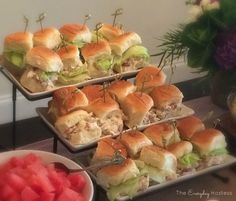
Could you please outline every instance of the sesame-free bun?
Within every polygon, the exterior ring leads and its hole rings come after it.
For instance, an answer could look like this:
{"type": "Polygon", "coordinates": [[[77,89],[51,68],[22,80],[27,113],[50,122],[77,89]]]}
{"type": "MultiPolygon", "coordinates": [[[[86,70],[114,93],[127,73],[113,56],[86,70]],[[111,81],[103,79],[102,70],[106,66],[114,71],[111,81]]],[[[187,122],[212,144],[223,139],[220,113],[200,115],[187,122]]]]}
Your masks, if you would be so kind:
{"type": "Polygon", "coordinates": [[[116,26],[114,26],[110,24],[103,24],[101,28],[100,28],[98,32],[100,33],[98,34],[100,34],[108,40],[111,40],[124,33],[123,32],[120,28],[119,28],[116,26]]]}
{"type": "Polygon", "coordinates": [[[97,98],[97,99],[89,103],[90,104],[86,107],[86,111],[91,112],[93,112],[98,118],[103,119],[107,117],[113,113],[116,112],[121,113],[119,106],[119,104],[113,99],[108,95],[107,95],[104,100],[104,97],[97,98]]]}
{"type": "Polygon", "coordinates": [[[140,36],[137,33],[133,32],[127,32],[123,34],[122,34],[110,41],[110,45],[113,53],[120,56],[129,48],[132,46],[137,45],[142,43],[140,36]]]}
{"type": "Polygon", "coordinates": [[[190,140],[193,144],[195,149],[202,155],[206,155],[210,152],[216,149],[226,148],[227,144],[226,145],[225,137],[221,131],[213,128],[208,128],[210,129],[206,129],[195,134],[194,135],[190,140]]]}
{"type": "Polygon", "coordinates": [[[154,88],[153,89],[150,93],[150,95],[152,98],[154,102],[154,105],[157,109],[164,110],[170,109],[174,104],[176,108],[178,106],[182,103],[183,96],[182,92],[174,85],[161,85],[163,86],[158,86],[154,88]]]}
{"type": "Polygon", "coordinates": [[[82,56],[84,57],[85,61],[92,60],[92,61],[99,57],[103,55],[110,55],[111,53],[111,49],[108,42],[104,40],[100,40],[97,42],[89,43],[82,47],[81,52],[82,56]]]}
{"type": "Polygon", "coordinates": [[[33,38],[34,46],[43,46],[50,49],[53,49],[59,46],[61,42],[61,38],[59,30],[55,28],[51,27],[49,28],[43,28],[43,29],[36,32],[34,34],[33,38]]]}
{"type": "Polygon", "coordinates": [[[67,46],[60,48],[57,52],[57,53],[60,57],[63,63],[65,69],[75,68],[76,67],[81,65],[82,63],[80,59],[80,52],[77,46],[75,45],[67,45],[67,46]]]}
{"type": "Polygon", "coordinates": [[[26,55],[26,64],[28,64],[32,66],[40,69],[47,72],[58,72],[62,69],[63,65],[63,64],[59,55],[53,51],[45,47],[38,46],[31,49],[26,55]]]}
{"type": "Polygon", "coordinates": [[[64,24],[59,30],[61,34],[62,34],[65,39],[66,40],[70,42],[81,41],[81,40],[87,43],[91,42],[92,35],[89,29],[86,25],[80,24],[64,24]]]}
{"type": "Polygon", "coordinates": [[[101,139],[98,143],[96,150],[92,158],[91,163],[95,163],[103,160],[108,159],[113,157],[116,151],[119,151],[122,156],[126,158],[127,156],[127,151],[125,147],[119,140],[120,139],[114,139],[109,137],[107,138],[101,139]]]}
{"type": "Polygon", "coordinates": [[[136,165],[134,161],[131,159],[126,159],[122,164],[116,165],[112,165],[105,167],[104,167],[97,172],[97,183],[106,188],[108,188],[111,186],[115,186],[121,184],[130,179],[133,178],[137,177],[139,174],[139,170],[136,165]]]}
{"type": "Polygon", "coordinates": [[[145,146],[141,151],[140,156],[140,160],[144,161],[147,164],[160,169],[161,170],[170,171],[175,172],[176,170],[177,164],[177,160],[175,156],[170,152],[166,150],[154,145],[149,145],[151,146],[145,146]]]}
{"type": "Polygon", "coordinates": [[[131,128],[135,126],[141,125],[143,121],[145,116],[149,110],[153,107],[153,102],[152,98],[148,95],[144,93],[136,92],[129,94],[124,98],[122,102],[121,107],[124,113],[127,117],[127,120],[125,121],[126,127],[127,125],[130,129],[131,128]]]}
{"type": "Polygon", "coordinates": [[[177,128],[175,128],[175,126],[170,123],[166,122],[158,124],[157,124],[150,126],[143,131],[144,134],[156,145],[161,147],[165,147],[175,142],[180,141],[179,134],[177,128]]]}
{"type": "Polygon", "coordinates": [[[177,128],[179,131],[180,135],[182,139],[186,139],[188,140],[196,133],[205,129],[205,125],[203,123],[198,117],[194,116],[190,116],[188,117],[187,117],[177,120],[177,128]]]}
{"type": "Polygon", "coordinates": [[[4,51],[13,51],[18,52],[25,53],[30,50],[33,46],[33,34],[29,32],[15,32],[17,33],[13,33],[6,36],[4,40],[4,51]]]}
{"type": "Polygon", "coordinates": [[[118,81],[114,81],[109,85],[108,89],[108,92],[112,95],[117,99],[117,101],[121,103],[128,94],[135,92],[136,88],[136,87],[132,82],[125,80],[116,80],[118,81]]]}
{"type": "Polygon", "coordinates": [[[129,155],[129,156],[133,157],[137,157],[142,148],[149,145],[152,145],[152,143],[144,134],[139,131],[135,130],[134,130],[120,134],[120,141],[124,144],[128,151],[129,155]]]}
{"type": "Polygon", "coordinates": [[[175,143],[168,146],[167,149],[170,152],[175,155],[177,159],[178,159],[187,154],[192,152],[193,148],[193,146],[190,142],[186,141],[182,141],[175,143]]]}
{"type": "Polygon", "coordinates": [[[95,120],[96,119],[92,117],[92,115],[87,112],[83,110],[77,110],[68,114],[61,116],[57,119],[55,123],[55,127],[59,132],[59,133],[67,139],[68,139],[70,143],[74,145],[83,144],[89,143],[99,139],[102,133],[100,128],[95,120]]]}
{"type": "Polygon", "coordinates": [[[33,93],[41,92],[50,90],[54,88],[54,86],[50,85],[42,85],[40,81],[36,79],[34,78],[36,77],[30,77],[30,75],[34,74],[35,70],[35,69],[31,67],[27,67],[25,71],[23,73],[20,78],[20,82],[22,86],[28,90],[33,93]]]}
{"type": "Polygon", "coordinates": [[[85,94],[80,90],[73,86],[67,86],[69,87],[64,87],[56,90],[54,91],[53,96],[51,107],[50,109],[49,107],[49,111],[53,111],[56,112],[57,115],[55,116],[61,116],[69,113],[75,110],[85,108],[88,104],[88,100],[85,94]]]}
{"type": "Polygon", "coordinates": [[[166,80],[166,76],[164,72],[160,68],[153,66],[147,66],[140,70],[136,76],[135,81],[135,82],[138,91],[142,90],[147,93],[151,92],[154,87],[159,86],[164,84],[166,80]]]}
{"type": "Polygon", "coordinates": [[[88,85],[82,88],[81,90],[86,96],[89,102],[90,103],[99,98],[103,97],[104,95],[103,86],[98,84],[93,84],[95,85],[88,85]]]}

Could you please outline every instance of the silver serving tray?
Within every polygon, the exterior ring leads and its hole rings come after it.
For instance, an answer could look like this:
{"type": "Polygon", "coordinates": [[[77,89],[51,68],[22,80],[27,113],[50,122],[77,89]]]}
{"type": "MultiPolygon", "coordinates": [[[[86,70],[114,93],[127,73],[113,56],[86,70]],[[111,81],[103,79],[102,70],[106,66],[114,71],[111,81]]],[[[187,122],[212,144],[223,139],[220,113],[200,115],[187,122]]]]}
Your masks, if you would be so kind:
{"type": "MultiPolygon", "coordinates": [[[[48,108],[46,107],[39,107],[37,108],[36,109],[36,113],[37,112],[39,116],[53,132],[70,150],[74,152],[89,148],[90,148],[96,145],[97,142],[101,139],[106,137],[110,137],[110,135],[103,136],[97,140],[86,144],[76,145],[71,144],[69,140],[68,140],[62,135],[59,132],[54,126],[48,114],[48,108]]],[[[143,130],[149,126],[176,119],[180,119],[194,114],[194,110],[182,104],[180,107],[181,109],[177,116],[172,116],[161,120],[154,123],[143,125],[137,127],[138,130],[143,130]]],[[[124,129],[124,131],[127,131],[131,129],[129,129],[124,129]]]]}
{"type": "Polygon", "coordinates": [[[7,79],[9,79],[17,88],[27,99],[31,100],[35,100],[48,97],[51,96],[52,92],[56,90],[57,89],[67,86],[75,86],[79,88],[80,88],[87,85],[103,83],[104,82],[111,81],[117,79],[117,77],[121,77],[125,79],[127,79],[136,76],[136,74],[142,69],[127,72],[119,73],[108,76],[97,78],[90,79],[76,84],[66,85],[59,85],[54,88],[50,90],[41,92],[37,92],[33,93],[29,91],[21,85],[20,81],[20,77],[12,74],[6,67],[2,66],[0,66],[0,69],[7,79]]]}
{"type": "MultiPolygon", "coordinates": [[[[149,186],[146,190],[142,192],[138,192],[133,198],[147,194],[152,192],[157,191],[175,184],[177,184],[187,180],[189,180],[202,175],[217,171],[218,170],[229,166],[235,163],[236,163],[236,157],[235,157],[231,155],[227,155],[225,160],[224,163],[217,165],[205,168],[206,169],[199,170],[191,174],[180,176],[173,180],[167,181],[163,183],[159,184],[153,184],[149,186]]],[[[92,149],[80,155],[78,158],[74,159],[77,163],[79,163],[82,167],[86,167],[89,166],[89,162],[91,159],[92,154],[95,152],[95,149],[92,149]]],[[[96,175],[92,172],[91,171],[87,171],[93,180],[98,184],[97,181],[96,175]]],[[[129,200],[131,199],[127,196],[123,196],[116,199],[118,201],[124,201],[129,200]]],[[[100,188],[104,189],[106,192],[106,189],[102,187],[100,188]]]]}

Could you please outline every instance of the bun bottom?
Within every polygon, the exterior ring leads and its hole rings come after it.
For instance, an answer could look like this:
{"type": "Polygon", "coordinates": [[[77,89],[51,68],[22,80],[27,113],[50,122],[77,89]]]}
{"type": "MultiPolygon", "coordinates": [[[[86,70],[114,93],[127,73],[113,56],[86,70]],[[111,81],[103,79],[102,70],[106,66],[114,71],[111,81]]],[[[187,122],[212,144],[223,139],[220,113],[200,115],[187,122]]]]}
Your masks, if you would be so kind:
{"type": "Polygon", "coordinates": [[[30,70],[31,69],[27,69],[23,74],[20,79],[20,82],[24,88],[25,88],[31,92],[35,93],[36,92],[40,92],[49,90],[53,88],[54,87],[44,86],[40,83],[41,82],[37,80],[33,77],[30,77],[29,79],[28,74],[30,70]]]}

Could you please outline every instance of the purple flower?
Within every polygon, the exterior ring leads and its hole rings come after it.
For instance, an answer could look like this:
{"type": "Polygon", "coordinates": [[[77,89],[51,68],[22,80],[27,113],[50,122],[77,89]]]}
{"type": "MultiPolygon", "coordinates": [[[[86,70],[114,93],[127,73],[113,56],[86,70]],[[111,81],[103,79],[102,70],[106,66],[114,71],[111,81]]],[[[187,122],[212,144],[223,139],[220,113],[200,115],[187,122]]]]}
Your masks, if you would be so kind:
{"type": "Polygon", "coordinates": [[[226,70],[236,70],[236,30],[230,32],[219,34],[217,37],[216,46],[216,50],[214,56],[216,62],[221,69],[226,70]]]}

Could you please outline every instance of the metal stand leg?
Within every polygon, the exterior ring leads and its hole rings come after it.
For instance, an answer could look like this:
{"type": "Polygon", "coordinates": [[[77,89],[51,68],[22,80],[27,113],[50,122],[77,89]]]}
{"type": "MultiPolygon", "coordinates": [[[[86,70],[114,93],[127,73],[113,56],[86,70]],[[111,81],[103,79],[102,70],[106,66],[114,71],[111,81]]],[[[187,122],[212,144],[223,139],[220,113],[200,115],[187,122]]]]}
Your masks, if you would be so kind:
{"type": "Polygon", "coordinates": [[[54,135],[53,140],[53,153],[57,153],[57,143],[58,141],[56,137],[54,135]]]}
{"type": "Polygon", "coordinates": [[[12,129],[12,146],[14,150],[16,147],[16,93],[17,91],[15,85],[13,85],[12,90],[12,96],[13,110],[13,114],[12,129]]]}

